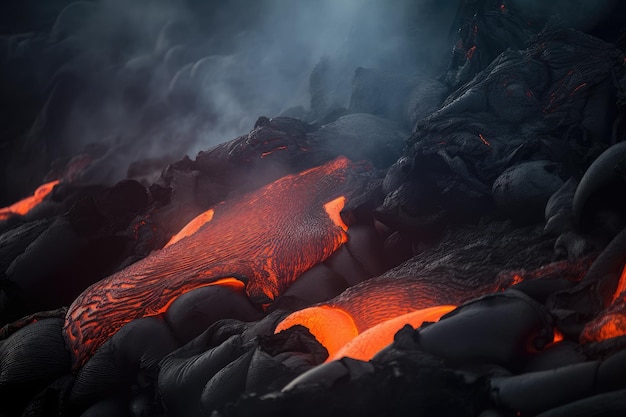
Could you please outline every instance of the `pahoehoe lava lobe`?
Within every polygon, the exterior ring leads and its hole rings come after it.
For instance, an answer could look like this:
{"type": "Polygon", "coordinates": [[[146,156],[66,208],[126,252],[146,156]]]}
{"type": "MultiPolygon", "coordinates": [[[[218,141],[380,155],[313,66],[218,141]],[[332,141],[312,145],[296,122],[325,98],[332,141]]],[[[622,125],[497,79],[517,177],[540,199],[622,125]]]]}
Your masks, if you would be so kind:
{"type": "Polygon", "coordinates": [[[341,219],[340,211],[372,184],[369,166],[352,163],[342,156],[327,164],[285,177],[249,194],[234,198],[213,207],[213,217],[195,232],[86,289],[69,308],[64,326],[65,338],[74,356],[74,367],[80,367],[102,344],[125,324],[137,318],[160,315],[176,297],[197,288],[217,283],[221,279],[233,277],[245,282],[247,295],[258,304],[269,303],[279,295],[301,274],[316,264],[324,260],[347,240],[346,226],[341,219]]]}

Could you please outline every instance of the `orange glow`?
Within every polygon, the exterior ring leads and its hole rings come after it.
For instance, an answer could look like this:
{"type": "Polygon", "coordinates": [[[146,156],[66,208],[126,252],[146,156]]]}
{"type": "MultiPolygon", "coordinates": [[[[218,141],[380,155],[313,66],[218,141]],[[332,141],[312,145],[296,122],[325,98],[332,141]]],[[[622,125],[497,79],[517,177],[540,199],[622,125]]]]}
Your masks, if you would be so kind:
{"type": "Polygon", "coordinates": [[[14,215],[25,215],[31,210],[43,201],[45,197],[49,194],[60,181],[59,180],[55,180],[42,185],[36,189],[32,196],[23,199],[7,207],[0,208],[0,220],[5,220],[14,215]]]}
{"type": "Polygon", "coordinates": [[[586,325],[581,334],[580,338],[582,342],[600,341],[621,336],[626,335],[626,266],[625,266],[620,277],[620,279],[613,295],[611,305],[600,315],[586,325]]]}
{"type": "MultiPolygon", "coordinates": [[[[412,277],[379,277],[364,281],[347,289],[335,298],[320,305],[299,311],[290,315],[279,324],[276,330],[282,330],[295,325],[302,325],[308,327],[310,322],[315,322],[316,327],[320,327],[317,321],[324,319],[325,315],[319,314],[319,309],[323,307],[341,311],[349,316],[354,324],[357,334],[365,334],[368,330],[380,325],[374,332],[365,336],[363,342],[355,342],[354,355],[368,355],[373,354],[392,340],[393,336],[408,320],[413,326],[419,326],[423,320],[435,320],[458,305],[478,296],[498,291],[502,285],[497,282],[479,283],[440,278],[412,277]]],[[[322,327],[330,331],[320,336],[318,330],[314,333],[320,342],[329,350],[331,359],[339,357],[337,347],[342,345],[346,339],[346,334],[354,333],[350,326],[345,326],[349,331],[345,330],[342,324],[338,341],[332,340],[337,327],[332,321],[322,327]],[[328,343],[332,343],[330,350],[328,343]]]]}
{"type": "Polygon", "coordinates": [[[421,279],[417,276],[397,279],[381,278],[374,278],[363,282],[347,289],[340,295],[324,304],[345,310],[353,319],[360,333],[368,329],[393,318],[427,308],[444,305],[459,305],[478,296],[498,291],[500,287],[495,281],[482,286],[475,283],[469,286],[465,283],[458,283],[453,280],[435,279],[421,279]]]}
{"type": "Polygon", "coordinates": [[[388,345],[393,342],[394,336],[404,325],[409,324],[414,328],[418,328],[425,322],[436,322],[444,315],[456,308],[455,306],[448,305],[444,306],[438,306],[416,311],[388,320],[369,329],[360,334],[347,343],[334,355],[328,358],[334,360],[344,357],[348,357],[359,360],[368,361],[374,357],[377,353],[388,345]]]}
{"type": "Polygon", "coordinates": [[[524,280],[519,274],[515,274],[512,281],[511,286],[518,284],[524,281],[524,280]]]}
{"type": "Polygon", "coordinates": [[[490,146],[490,143],[486,140],[482,134],[479,134],[479,137],[482,142],[487,146],[490,146]]]}
{"type": "Polygon", "coordinates": [[[553,333],[554,334],[552,344],[555,344],[560,342],[564,340],[564,335],[556,328],[554,328],[553,333]]]}
{"type": "Polygon", "coordinates": [[[626,265],[625,265],[616,289],[613,296],[612,300],[612,304],[616,303],[620,298],[622,298],[626,297],[626,294],[623,293],[626,291],[626,265]]]}
{"type": "Polygon", "coordinates": [[[345,231],[349,230],[347,225],[346,225],[341,217],[341,212],[345,205],[346,200],[344,196],[341,196],[325,204],[324,205],[324,209],[334,224],[340,227],[345,231]]]}
{"type": "Polygon", "coordinates": [[[196,217],[192,220],[170,239],[170,241],[163,247],[167,247],[179,241],[180,240],[193,234],[205,224],[211,221],[214,215],[214,209],[209,209],[196,217]]]}
{"type": "Polygon", "coordinates": [[[76,367],[80,366],[113,334],[125,324],[137,318],[157,315],[163,312],[171,302],[182,294],[229,277],[245,282],[245,291],[252,301],[261,305],[269,304],[289,286],[299,275],[327,258],[348,239],[344,228],[337,225],[338,210],[341,204],[335,203],[329,213],[324,205],[330,201],[341,201],[340,197],[360,190],[367,180],[367,175],[352,175],[366,166],[352,164],[347,158],[340,157],[322,166],[307,170],[299,174],[289,175],[246,195],[235,197],[214,207],[212,219],[202,224],[196,231],[139,261],[86,289],[68,309],[64,330],[67,343],[74,356],[76,367]]]}
{"type": "Polygon", "coordinates": [[[291,314],[280,323],[275,329],[275,333],[285,330],[295,325],[304,325],[328,351],[330,358],[336,355],[339,350],[347,343],[355,338],[359,333],[355,324],[351,316],[341,309],[327,306],[321,306],[317,307],[312,307],[297,311],[291,314]]]}
{"type": "Polygon", "coordinates": [[[608,313],[588,324],[584,329],[581,335],[581,342],[597,342],[621,336],[626,335],[626,315],[619,313],[608,313]]]}

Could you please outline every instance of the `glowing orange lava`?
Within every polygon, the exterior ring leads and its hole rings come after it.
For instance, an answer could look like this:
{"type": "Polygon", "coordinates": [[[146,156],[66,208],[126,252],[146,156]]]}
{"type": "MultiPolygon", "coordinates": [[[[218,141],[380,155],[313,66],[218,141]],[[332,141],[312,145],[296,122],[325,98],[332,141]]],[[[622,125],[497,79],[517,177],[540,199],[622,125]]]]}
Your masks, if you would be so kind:
{"type": "Polygon", "coordinates": [[[204,224],[210,222],[214,215],[214,209],[210,209],[197,216],[192,220],[170,239],[170,241],[163,247],[167,247],[173,244],[186,237],[190,236],[200,229],[204,224]]]}
{"type": "Polygon", "coordinates": [[[588,323],[583,330],[580,337],[582,342],[596,342],[608,339],[626,335],[626,265],[622,272],[619,282],[613,295],[611,305],[598,317],[588,323]]]}
{"type": "Polygon", "coordinates": [[[341,196],[325,204],[324,205],[324,209],[329,217],[333,222],[337,226],[343,230],[347,232],[348,228],[341,217],[341,212],[345,206],[345,202],[346,200],[344,196],[341,196]]]}
{"type": "Polygon", "coordinates": [[[356,337],[358,336],[359,332],[351,315],[341,309],[328,306],[318,306],[297,311],[291,314],[280,323],[275,329],[275,333],[285,330],[295,325],[304,325],[327,350],[329,354],[329,358],[334,357],[341,348],[356,337]]]}
{"type": "Polygon", "coordinates": [[[254,192],[229,200],[214,207],[202,217],[206,222],[194,220],[178,238],[160,251],[93,285],[83,292],[69,308],[64,329],[66,340],[74,356],[76,366],[82,365],[105,341],[125,324],[137,318],[158,315],[177,297],[194,289],[214,283],[223,278],[231,277],[245,282],[245,291],[252,301],[259,304],[269,303],[279,295],[301,274],[329,256],[348,239],[339,213],[351,194],[361,192],[369,178],[362,171],[367,168],[353,163],[342,156],[322,166],[310,169],[299,174],[286,176],[254,192]]]}
{"type": "Polygon", "coordinates": [[[393,342],[395,334],[403,327],[408,324],[414,328],[418,328],[425,322],[436,322],[444,315],[456,308],[455,306],[448,305],[444,306],[438,306],[424,309],[402,315],[379,324],[363,332],[347,343],[332,356],[329,356],[329,360],[335,360],[344,357],[348,357],[359,360],[368,361],[374,357],[378,352],[393,342]]]}
{"type": "MultiPolygon", "coordinates": [[[[410,278],[397,280],[374,278],[349,288],[337,297],[321,305],[309,307],[295,312],[286,317],[275,329],[276,333],[296,325],[302,325],[308,328],[321,344],[325,346],[329,353],[329,360],[339,358],[343,355],[359,358],[370,357],[393,340],[393,336],[405,323],[418,327],[424,321],[436,321],[444,314],[455,308],[450,302],[460,303],[472,294],[461,294],[452,285],[443,289],[441,284],[421,282],[410,278]],[[357,339],[347,352],[339,353],[352,340],[357,339]]],[[[482,294],[485,288],[480,288],[482,294]]]]}
{"type": "Polygon", "coordinates": [[[25,215],[35,207],[42,202],[45,197],[49,194],[60,181],[56,180],[44,184],[37,188],[32,196],[23,199],[7,207],[0,208],[0,220],[5,220],[14,215],[25,215]]]}
{"type": "Polygon", "coordinates": [[[612,301],[612,305],[619,301],[618,300],[622,299],[622,302],[626,302],[626,293],[625,295],[626,287],[626,265],[623,270],[619,281],[615,291],[613,295],[612,301]]]}

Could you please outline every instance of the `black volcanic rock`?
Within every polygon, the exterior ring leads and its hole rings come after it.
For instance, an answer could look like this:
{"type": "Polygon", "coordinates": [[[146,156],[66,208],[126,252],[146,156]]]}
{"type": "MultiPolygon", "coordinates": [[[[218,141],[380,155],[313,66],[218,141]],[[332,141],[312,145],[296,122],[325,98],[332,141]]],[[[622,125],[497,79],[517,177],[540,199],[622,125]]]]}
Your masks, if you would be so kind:
{"type": "MultiPolygon", "coordinates": [[[[452,93],[437,111],[419,123],[402,156],[389,171],[385,180],[387,199],[381,209],[381,219],[389,224],[399,221],[406,226],[410,221],[401,221],[401,214],[413,217],[415,222],[424,223],[430,218],[442,219],[477,218],[493,209],[493,197],[500,202],[519,202],[519,212],[539,219],[549,197],[560,185],[560,178],[580,175],[580,168],[597,155],[597,149],[605,147],[609,140],[608,119],[617,115],[616,95],[622,75],[620,51],[610,44],[573,30],[548,27],[536,36],[524,51],[508,50],[497,57],[492,63],[469,82],[452,93]],[[545,190],[532,197],[527,186],[503,189],[496,179],[520,162],[543,160],[562,165],[553,181],[538,180],[545,190]],[[422,203],[426,198],[430,207],[422,203]]],[[[528,175],[538,175],[531,168],[528,175]]]]}

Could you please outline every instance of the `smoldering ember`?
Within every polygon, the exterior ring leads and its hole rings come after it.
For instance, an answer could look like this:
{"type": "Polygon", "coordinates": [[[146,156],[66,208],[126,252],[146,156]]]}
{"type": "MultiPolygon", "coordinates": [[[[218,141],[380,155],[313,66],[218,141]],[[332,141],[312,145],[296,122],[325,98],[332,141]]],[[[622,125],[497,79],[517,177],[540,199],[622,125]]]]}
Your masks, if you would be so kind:
{"type": "Polygon", "coordinates": [[[0,7],[1,94],[0,287],[0,416],[177,416],[385,416],[551,417],[626,416],[626,3],[621,1],[457,0],[343,1],[61,0],[9,1],[0,7]]]}

